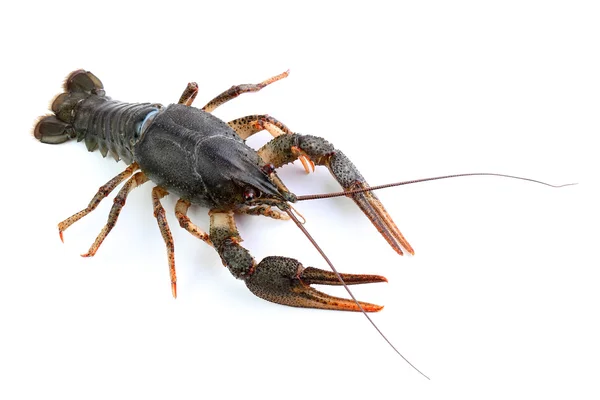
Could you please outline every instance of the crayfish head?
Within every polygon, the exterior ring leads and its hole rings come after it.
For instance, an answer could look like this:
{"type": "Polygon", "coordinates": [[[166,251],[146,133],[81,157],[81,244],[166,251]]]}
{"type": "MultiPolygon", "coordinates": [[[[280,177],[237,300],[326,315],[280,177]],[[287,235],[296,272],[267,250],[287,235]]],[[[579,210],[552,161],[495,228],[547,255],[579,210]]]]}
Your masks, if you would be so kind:
{"type": "Polygon", "coordinates": [[[243,204],[251,206],[257,206],[262,205],[275,206],[283,210],[289,209],[289,202],[293,203],[297,201],[296,195],[289,191],[277,175],[273,164],[266,164],[259,168],[261,174],[249,174],[245,182],[240,182],[243,189],[242,196],[243,204]]]}

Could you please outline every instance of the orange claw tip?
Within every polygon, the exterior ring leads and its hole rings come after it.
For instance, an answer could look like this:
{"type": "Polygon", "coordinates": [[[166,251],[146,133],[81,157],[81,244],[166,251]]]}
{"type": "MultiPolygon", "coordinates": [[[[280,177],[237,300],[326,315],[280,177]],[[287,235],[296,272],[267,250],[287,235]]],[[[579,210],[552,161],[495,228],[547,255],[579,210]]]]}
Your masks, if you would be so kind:
{"type": "Polygon", "coordinates": [[[59,230],[59,236],[61,240],[61,242],[63,242],[64,244],[63,231],[59,230]]]}
{"type": "Polygon", "coordinates": [[[398,232],[400,236],[400,243],[405,250],[410,254],[414,256],[415,253],[412,247],[399,231],[398,232]]]}
{"type": "MultiPolygon", "coordinates": [[[[361,311],[357,304],[353,300],[347,299],[344,303],[338,304],[336,308],[331,308],[335,310],[360,312],[361,311]]],[[[380,311],[385,307],[380,305],[359,301],[360,305],[365,312],[378,312],[380,311]]]]}
{"type": "MultiPolygon", "coordinates": [[[[407,244],[409,243],[404,243],[402,244],[405,250],[406,251],[412,256],[414,256],[415,253],[411,246],[407,244]]],[[[404,254],[401,247],[397,246],[393,246],[393,249],[401,256],[405,255],[404,254]]]]}
{"type": "Polygon", "coordinates": [[[398,255],[403,256],[404,254],[401,248],[397,246],[393,246],[394,251],[396,251],[398,255]]]}
{"type": "Polygon", "coordinates": [[[374,304],[367,307],[366,306],[365,308],[363,304],[360,305],[363,305],[363,308],[366,312],[377,312],[381,311],[384,307],[385,306],[375,305],[374,304]]]}
{"type": "Polygon", "coordinates": [[[178,298],[177,297],[177,291],[176,282],[172,282],[171,284],[172,294],[174,299],[178,298]]]}
{"type": "Polygon", "coordinates": [[[300,156],[299,158],[307,174],[311,173],[310,172],[310,169],[306,160],[304,156],[300,156]]]}

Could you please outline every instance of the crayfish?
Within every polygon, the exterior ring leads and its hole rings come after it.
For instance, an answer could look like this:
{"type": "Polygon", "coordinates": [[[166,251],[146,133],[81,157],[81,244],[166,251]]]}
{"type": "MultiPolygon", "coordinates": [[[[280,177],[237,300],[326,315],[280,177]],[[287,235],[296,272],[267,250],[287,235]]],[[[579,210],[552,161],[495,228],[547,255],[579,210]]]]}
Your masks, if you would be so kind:
{"type": "MultiPolygon", "coordinates": [[[[250,291],[262,299],[289,306],[362,312],[373,323],[366,313],[380,311],[382,306],[356,300],[346,285],[385,282],[387,278],[377,275],[338,273],[321,249],[312,239],[296,215],[291,204],[301,200],[345,195],[353,200],[394,250],[402,256],[403,250],[414,255],[413,250],[372,190],[383,187],[411,183],[417,181],[370,187],[356,167],[344,154],[323,138],[294,133],[283,123],[268,115],[249,115],[227,123],[211,114],[216,108],[244,93],[259,91],[270,84],[288,76],[288,71],[257,84],[247,84],[234,86],[220,94],[200,109],[191,107],[199,88],[194,82],[188,84],[177,104],[165,106],[155,103],[126,103],[106,97],[102,82],[90,72],[78,69],[68,76],[64,85],[64,92],[56,97],[51,106],[53,115],[42,117],[34,129],[34,136],[43,143],[58,144],[73,139],[84,142],[89,151],[99,150],[105,158],[109,153],[116,161],[123,160],[129,167],[101,187],[86,208],[58,224],[60,238],[68,227],[94,210],[103,199],[124,182],[115,198],[106,224],[84,257],[92,257],[114,226],[130,192],[150,180],[156,185],[152,191],[154,215],[166,246],[172,295],[177,297],[177,284],[173,240],[160,199],[170,193],[179,196],[174,212],[181,227],[216,250],[234,278],[243,280],[250,291]],[[259,215],[282,220],[292,219],[311,241],[330,266],[332,271],[303,266],[299,261],[288,257],[270,256],[257,263],[248,250],[241,246],[242,239],[235,224],[235,214],[259,215]],[[299,159],[307,172],[317,165],[326,166],[345,191],[329,195],[297,196],[289,191],[277,174],[277,168],[299,159]],[[186,213],[192,204],[210,209],[210,229],[206,232],[192,222],[186,213]],[[246,145],[245,140],[263,129],[275,137],[257,151],[246,145]],[[312,284],[343,285],[352,299],[335,297],[314,289],[312,284]]],[[[462,174],[421,180],[440,179],[457,176],[499,174],[462,174]]]]}

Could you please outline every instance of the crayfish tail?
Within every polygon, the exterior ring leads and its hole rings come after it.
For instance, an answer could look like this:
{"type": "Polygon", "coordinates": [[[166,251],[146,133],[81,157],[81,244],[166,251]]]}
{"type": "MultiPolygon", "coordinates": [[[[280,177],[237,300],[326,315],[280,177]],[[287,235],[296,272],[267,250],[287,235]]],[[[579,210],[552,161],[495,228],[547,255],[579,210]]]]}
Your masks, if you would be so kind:
{"type": "Polygon", "coordinates": [[[102,83],[99,79],[90,72],[82,70],[76,70],[70,74],[66,79],[63,86],[65,91],[54,98],[50,107],[54,115],[40,117],[33,131],[34,137],[44,143],[53,144],[59,144],[64,142],[77,136],[76,132],[72,124],[75,118],[77,108],[80,102],[92,94],[100,96],[104,96],[104,91],[102,83]]]}
{"type": "Polygon", "coordinates": [[[76,136],[75,132],[72,126],[60,120],[54,115],[40,117],[40,118],[34,128],[33,133],[35,138],[43,143],[54,144],[58,144],[63,143],[76,136]]]}
{"type": "Polygon", "coordinates": [[[102,82],[93,74],[91,72],[81,69],[71,72],[67,77],[63,85],[65,91],[70,93],[77,92],[88,94],[95,94],[100,96],[104,96],[104,90],[102,82]]]}

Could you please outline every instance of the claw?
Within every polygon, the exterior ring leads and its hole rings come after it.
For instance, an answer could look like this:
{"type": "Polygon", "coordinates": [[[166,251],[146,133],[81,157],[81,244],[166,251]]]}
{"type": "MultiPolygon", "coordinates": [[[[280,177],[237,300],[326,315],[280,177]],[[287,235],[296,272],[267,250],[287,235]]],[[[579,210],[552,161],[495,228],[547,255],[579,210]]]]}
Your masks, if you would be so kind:
{"type": "MultiPolygon", "coordinates": [[[[326,165],[334,177],[346,191],[357,189],[368,188],[368,184],[355,166],[343,153],[321,138],[307,135],[298,138],[298,149],[295,153],[305,155],[320,165],[326,165]]],[[[375,194],[371,192],[348,194],[371,221],[376,228],[397,253],[403,255],[402,248],[414,256],[414,251],[395,224],[375,194]]]]}
{"type": "MultiPolygon", "coordinates": [[[[311,284],[335,285],[342,285],[335,273],[311,267],[305,268],[295,259],[274,256],[265,258],[257,265],[253,274],[246,278],[246,284],[250,291],[257,296],[266,300],[280,304],[297,307],[328,309],[344,311],[361,311],[357,304],[352,300],[332,296],[310,287],[311,284]]],[[[340,274],[347,285],[368,283],[387,282],[387,278],[376,275],[340,274]]],[[[380,311],[384,306],[363,302],[358,302],[366,312],[373,312],[380,311]]]]}
{"type": "MultiPolygon", "coordinates": [[[[324,139],[315,136],[295,134],[287,134],[278,136],[258,150],[258,154],[264,161],[272,164],[277,167],[290,163],[299,158],[303,163],[306,170],[314,164],[327,166],[334,177],[345,191],[361,188],[369,188],[368,184],[353,163],[340,151],[324,139]],[[304,158],[311,161],[310,166],[304,158]]],[[[357,193],[346,195],[353,199],[381,234],[398,254],[403,255],[402,248],[414,255],[414,250],[403,236],[375,194],[371,192],[357,193]]]]}
{"type": "MultiPolygon", "coordinates": [[[[388,213],[374,193],[370,192],[362,192],[349,195],[369,219],[380,233],[398,254],[403,255],[402,248],[414,256],[414,250],[402,234],[388,213]]],[[[341,151],[337,150],[329,159],[328,166],[332,174],[338,181],[346,191],[357,189],[368,188],[369,185],[360,173],[348,158],[341,151]]]]}

